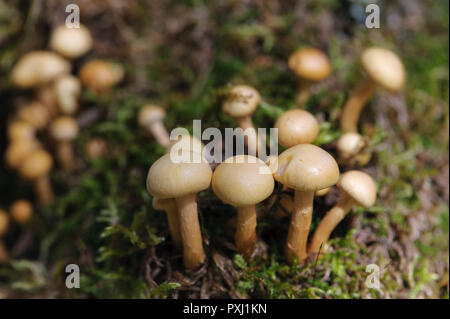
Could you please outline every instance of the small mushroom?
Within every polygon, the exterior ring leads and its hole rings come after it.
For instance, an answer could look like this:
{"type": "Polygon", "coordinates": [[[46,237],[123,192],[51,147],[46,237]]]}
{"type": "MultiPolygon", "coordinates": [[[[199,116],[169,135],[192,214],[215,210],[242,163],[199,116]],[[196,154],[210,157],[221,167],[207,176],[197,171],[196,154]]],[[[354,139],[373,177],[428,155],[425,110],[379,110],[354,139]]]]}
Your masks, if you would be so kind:
{"type": "Polygon", "coordinates": [[[259,140],[251,118],[252,115],[261,101],[261,97],[257,90],[249,86],[243,85],[239,85],[231,88],[228,93],[227,97],[223,103],[222,108],[225,113],[231,117],[236,119],[240,128],[244,130],[245,138],[248,148],[248,153],[256,156],[258,152],[258,148],[264,147],[259,140]]]}
{"type": "Polygon", "coordinates": [[[52,157],[49,153],[42,149],[38,149],[30,154],[21,164],[19,167],[19,171],[21,175],[25,178],[33,181],[34,185],[35,191],[39,200],[43,204],[50,204],[53,200],[53,193],[51,185],[48,176],[48,174],[52,167],[53,163],[52,157]]]}
{"type": "Polygon", "coordinates": [[[376,200],[376,187],[371,177],[363,172],[354,170],[352,171],[348,171],[341,175],[337,184],[341,191],[341,194],[339,199],[335,206],[329,211],[326,214],[319,224],[313,236],[308,249],[308,254],[318,253],[321,246],[323,247],[327,242],[330,235],[335,228],[351,209],[353,206],[362,206],[366,208],[373,206],[376,200]]]}
{"type": "Polygon", "coordinates": [[[275,180],[290,188],[294,189],[295,193],[294,198],[294,208],[291,215],[291,219],[286,246],[286,254],[288,262],[293,263],[295,256],[299,263],[303,263],[307,256],[306,251],[306,246],[312,217],[313,205],[313,200],[315,191],[334,185],[337,181],[339,176],[339,169],[337,164],[333,157],[321,148],[310,144],[301,144],[290,148],[279,155],[278,160],[278,169],[274,176],[275,180]]]}
{"type": "Polygon", "coordinates": [[[170,143],[169,135],[164,125],[164,121],[166,114],[165,110],[159,106],[153,105],[145,105],[140,111],[138,115],[138,122],[140,126],[147,130],[151,134],[152,134],[158,143],[159,144],[164,147],[168,147],[170,143]]]}
{"type": "Polygon", "coordinates": [[[54,83],[54,89],[56,97],[57,102],[60,110],[63,114],[69,115],[73,115],[77,110],[79,105],[78,100],[81,90],[81,84],[80,80],[76,77],[70,74],[66,74],[57,78],[54,83]]]}
{"type": "Polygon", "coordinates": [[[349,166],[358,166],[360,167],[366,165],[370,161],[372,153],[368,149],[368,141],[363,136],[358,133],[354,132],[349,132],[341,135],[337,142],[336,146],[338,155],[338,163],[342,165],[349,166]]]}
{"type": "Polygon", "coordinates": [[[108,154],[108,145],[105,139],[96,137],[98,138],[91,138],[86,142],[85,147],[85,152],[87,157],[92,160],[98,159],[104,157],[108,154]]]}
{"type": "Polygon", "coordinates": [[[237,251],[242,254],[248,256],[252,251],[256,237],[256,230],[257,218],[255,205],[261,202],[271,195],[274,187],[274,181],[269,167],[262,161],[254,156],[244,155],[238,155],[227,159],[217,166],[212,177],[212,188],[215,194],[225,203],[236,207],[238,215],[237,222],[237,229],[235,235],[235,239],[237,251]]]}
{"type": "Polygon", "coordinates": [[[8,136],[10,141],[13,142],[21,140],[31,140],[35,139],[35,129],[32,125],[27,122],[19,120],[11,123],[8,127],[8,136]]]}
{"type": "Polygon", "coordinates": [[[33,126],[36,130],[40,130],[46,128],[47,124],[48,124],[50,119],[50,115],[47,109],[41,103],[37,101],[33,101],[19,108],[16,115],[18,120],[27,122],[33,126]]]}
{"type": "Polygon", "coordinates": [[[9,222],[9,218],[6,212],[0,209],[0,264],[6,264],[9,258],[9,253],[4,244],[2,238],[6,233],[8,229],[9,222]]]}
{"type": "MultiPolygon", "coordinates": [[[[188,269],[193,269],[199,266],[205,260],[205,255],[202,243],[202,237],[198,217],[196,197],[197,193],[208,188],[211,181],[212,172],[210,166],[204,160],[199,163],[188,160],[182,160],[175,162],[171,160],[170,154],[165,154],[154,163],[150,168],[148,172],[146,185],[148,191],[152,196],[163,199],[175,198],[177,204],[179,217],[181,235],[183,243],[184,266],[188,269]]],[[[182,158],[186,158],[190,159],[193,155],[192,152],[186,152],[191,154],[183,154],[182,158]]]]}
{"type": "Polygon", "coordinates": [[[289,67],[299,78],[299,87],[296,102],[297,107],[302,107],[308,99],[310,95],[310,88],[315,83],[323,80],[329,76],[331,72],[331,65],[327,56],[320,50],[313,48],[303,48],[294,52],[290,57],[288,63],[289,67]]]}
{"type": "Polygon", "coordinates": [[[402,62],[396,54],[389,50],[376,47],[372,47],[363,52],[360,59],[361,65],[367,75],[366,79],[351,91],[347,101],[342,112],[340,123],[341,129],[344,133],[349,132],[357,132],[357,126],[361,111],[369,99],[378,87],[384,88],[390,92],[395,93],[400,91],[404,85],[406,76],[402,62]]]}
{"type": "Polygon", "coordinates": [[[31,218],[33,214],[33,207],[29,201],[27,200],[22,199],[16,201],[11,205],[10,210],[11,216],[14,221],[19,224],[26,224],[31,218]]]}
{"type": "Polygon", "coordinates": [[[124,73],[123,67],[116,63],[109,62],[102,60],[91,60],[83,65],[79,73],[81,81],[85,87],[94,92],[102,94],[107,93],[111,90],[111,88],[117,84],[123,79],[124,73]]]}
{"type": "Polygon", "coordinates": [[[55,28],[52,32],[50,40],[50,48],[65,57],[69,59],[74,59],[79,57],[87,53],[92,48],[93,44],[92,37],[88,29],[84,25],[80,25],[76,28],[68,28],[65,24],[61,24],[55,28]]]}
{"type": "Polygon", "coordinates": [[[172,239],[175,247],[182,250],[182,241],[181,237],[179,220],[177,207],[175,199],[162,199],[154,197],[152,203],[153,208],[157,210],[164,210],[167,215],[169,228],[172,239]]]}
{"type": "Polygon", "coordinates": [[[12,168],[17,168],[29,154],[41,147],[40,143],[34,139],[24,139],[18,140],[11,142],[5,152],[5,160],[8,166],[12,168]]]}
{"type": "Polygon", "coordinates": [[[76,167],[73,149],[71,142],[78,136],[79,131],[79,127],[77,121],[71,117],[63,116],[56,119],[51,123],[50,132],[52,137],[58,142],[57,149],[57,155],[60,162],[65,171],[69,173],[73,171],[76,167]]]}
{"type": "Polygon", "coordinates": [[[274,127],[278,129],[278,143],[287,148],[300,144],[310,144],[316,139],[319,133],[319,125],[315,117],[310,113],[306,111],[297,109],[293,109],[285,112],[278,118],[274,126],[274,127]]]}

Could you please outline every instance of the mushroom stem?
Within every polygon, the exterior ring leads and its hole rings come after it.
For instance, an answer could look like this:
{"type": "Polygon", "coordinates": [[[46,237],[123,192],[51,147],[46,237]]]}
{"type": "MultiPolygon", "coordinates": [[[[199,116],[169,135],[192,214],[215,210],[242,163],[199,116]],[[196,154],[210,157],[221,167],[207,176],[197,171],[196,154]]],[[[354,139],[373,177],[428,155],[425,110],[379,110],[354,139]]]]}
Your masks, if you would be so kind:
{"type": "Polygon", "coordinates": [[[313,84],[313,82],[305,79],[303,79],[299,81],[298,90],[296,98],[296,107],[298,108],[302,108],[311,95],[311,90],[310,92],[311,87],[313,84]]]}
{"type": "Polygon", "coordinates": [[[9,255],[8,251],[5,246],[3,242],[4,241],[0,239],[0,264],[5,264],[7,263],[9,259],[9,255]]]}
{"type": "Polygon", "coordinates": [[[294,209],[291,215],[291,219],[286,246],[286,257],[289,263],[292,264],[296,256],[299,264],[303,263],[307,256],[306,247],[312,217],[313,205],[314,191],[297,191],[296,189],[294,200],[294,209]]]}
{"type": "Polygon", "coordinates": [[[357,126],[361,111],[369,99],[374,93],[378,86],[375,82],[368,78],[367,79],[351,91],[347,101],[342,112],[341,117],[340,126],[343,133],[350,132],[357,132],[357,126]]]}
{"type": "Polygon", "coordinates": [[[50,116],[50,118],[56,118],[59,113],[59,112],[56,95],[54,92],[52,85],[48,84],[46,84],[37,88],[37,96],[39,101],[47,110],[50,116]]]}
{"type": "Polygon", "coordinates": [[[75,164],[73,148],[71,142],[67,141],[62,141],[58,143],[57,150],[57,155],[60,162],[64,170],[68,173],[69,173],[73,172],[76,166],[75,164]]]}
{"type": "Polygon", "coordinates": [[[240,253],[244,255],[249,255],[254,247],[254,243],[256,238],[256,229],[257,219],[255,205],[252,205],[244,207],[238,207],[237,210],[238,214],[237,219],[237,227],[235,235],[235,239],[237,250],[240,253]]]}
{"type": "Polygon", "coordinates": [[[342,192],[341,196],[336,204],[331,210],[327,212],[325,216],[319,224],[313,236],[310,244],[308,250],[308,255],[311,254],[318,253],[322,245],[322,252],[324,247],[328,240],[330,235],[335,228],[346,215],[355,204],[354,200],[346,193],[342,192]]]}
{"type": "Polygon", "coordinates": [[[150,132],[154,137],[159,144],[164,147],[168,147],[170,143],[170,140],[169,135],[164,125],[161,121],[155,121],[148,126],[150,132]]]}
{"type": "Polygon", "coordinates": [[[250,116],[245,116],[236,119],[240,128],[244,131],[245,137],[245,143],[247,144],[248,148],[248,154],[256,156],[258,153],[258,149],[263,147],[261,142],[259,141],[256,130],[254,127],[252,120],[250,116]]]}
{"type": "Polygon", "coordinates": [[[37,178],[34,183],[34,186],[36,194],[40,203],[45,205],[48,204],[52,203],[54,198],[53,191],[51,186],[50,181],[47,175],[45,175],[37,178]]]}
{"type": "Polygon", "coordinates": [[[198,218],[196,198],[196,193],[190,194],[175,199],[178,207],[181,236],[183,243],[184,266],[188,269],[193,269],[199,266],[205,260],[205,254],[202,243],[202,237],[198,218]]]}
{"type": "Polygon", "coordinates": [[[167,215],[169,228],[172,239],[174,244],[177,249],[181,249],[182,247],[182,240],[180,232],[180,224],[178,216],[178,211],[176,203],[176,201],[171,199],[167,201],[167,203],[164,208],[166,212],[167,215]]]}

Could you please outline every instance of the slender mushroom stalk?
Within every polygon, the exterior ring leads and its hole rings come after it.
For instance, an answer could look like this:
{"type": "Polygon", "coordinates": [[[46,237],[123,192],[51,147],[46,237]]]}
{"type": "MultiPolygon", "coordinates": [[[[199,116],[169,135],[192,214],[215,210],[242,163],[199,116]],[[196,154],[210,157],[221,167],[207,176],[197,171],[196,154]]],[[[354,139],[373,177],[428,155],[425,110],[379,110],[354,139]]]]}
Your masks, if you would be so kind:
{"type": "MultiPolygon", "coordinates": [[[[278,202],[278,208],[276,213],[275,214],[275,218],[277,219],[281,219],[285,217],[290,216],[293,210],[294,204],[294,194],[286,193],[288,192],[283,192],[280,196],[280,198],[278,202]]],[[[317,197],[325,196],[330,191],[331,187],[327,187],[327,188],[315,191],[314,196],[317,197]]]]}
{"type": "Polygon", "coordinates": [[[165,148],[169,146],[170,142],[169,135],[164,125],[164,121],[166,114],[165,110],[159,106],[153,105],[145,105],[140,111],[138,117],[138,121],[140,126],[147,130],[152,134],[158,143],[165,148]]]}
{"type": "Polygon", "coordinates": [[[31,203],[27,200],[22,199],[16,201],[11,205],[10,210],[10,211],[12,218],[16,223],[21,224],[26,224],[31,218],[33,214],[33,207],[31,203]]]}
{"type": "Polygon", "coordinates": [[[124,71],[121,65],[114,63],[109,62],[102,60],[91,60],[83,65],[79,73],[79,77],[82,83],[88,90],[101,94],[106,94],[110,92],[111,88],[117,84],[123,79],[124,75],[124,71]]]}
{"type": "Polygon", "coordinates": [[[81,84],[80,80],[76,77],[70,74],[66,74],[57,78],[54,83],[54,92],[59,109],[63,114],[69,115],[73,115],[77,110],[79,105],[78,98],[81,92],[81,84]]]}
{"type": "Polygon", "coordinates": [[[177,249],[182,249],[182,242],[180,230],[180,224],[178,214],[178,210],[175,199],[162,199],[154,197],[152,203],[153,208],[159,210],[164,210],[167,215],[169,228],[172,239],[174,244],[177,249]]]}
{"type": "Polygon", "coordinates": [[[78,136],[79,130],[78,123],[73,117],[63,116],[58,118],[53,121],[50,128],[50,132],[53,138],[58,142],[57,149],[57,153],[58,159],[66,172],[71,173],[76,167],[74,153],[72,145],[72,141],[78,136]]]}
{"type": "Polygon", "coordinates": [[[2,239],[3,235],[5,235],[8,229],[9,222],[9,218],[6,212],[0,209],[0,264],[4,264],[8,262],[9,258],[9,254],[8,251],[5,246],[2,239]]]}
{"type": "Polygon", "coordinates": [[[363,136],[358,133],[354,132],[349,132],[341,135],[337,142],[338,163],[342,165],[351,166],[358,166],[360,167],[366,165],[370,160],[372,155],[368,148],[368,141],[363,136]]]}
{"type": "Polygon", "coordinates": [[[319,133],[319,125],[315,117],[310,113],[306,111],[297,109],[293,109],[285,112],[279,117],[275,123],[274,127],[278,129],[278,143],[287,148],[300,144],[308,144],[314,142],[319,133]]]}
{"type": "Polygon", "coordinates": [[[245,138],[245,142],[248,148],[248,154],[256,156],[258,153],[258,149],[262,149],[264,146],[259,139],[255,128],[252,121],[251,116],[259,104],[261,99],[260,95],[257,90],[249,86],[243,85],[239,85],[231,88],[222,106],[223,111],[231,117],[236,119],[240,128],[244,130],[245,138]]]}
{"type": "Polygon", "coordinates": [[[65,57],[69,59],[74,59],[79,57],[87,53],[92,48],[93,44],[93,40],[91,35],[89,31],[85,26],[80,24],[78,28],[68,28],[65,24],[61,24],[55,28],[52,32],[50,40],[50,48],[65,57]]]}
{"type": "Polygon", "coordinates": [[[319,251],[321,246],[324,247],[328,240],[330,235],[335,228],[351,209],[354,205],[359,205],[367,208],[373,206],[376,200],[376,187],[371,177],[364,172],[353,170],[342,174],[337,185],[341,190],[341,194],[339,199],[335,206],[328,212],[319,224],[313,236],[308,250],[308,254],[317,254],[319,251]]]}
{"type": "Polygon", "coordinates": [[[313,48],[304,48],[296,51],[290,56],[288,63],[289,67],[299,78],[299,86],[296,101],[296,105],[299,109],[304,105],[310,96],[311,92],[311,86],[316,83],[323,80],[329,76],[331,72],[331,65],[327,56],[320,50],[313,48]]]}
{"type": "Polygon", "coordinates": [[[372,47],[364,51],[361,56],[360,62],[368,77],[368,78],[355,88],[351,92],[342,112],[340,124],[341,129],[344,133],[349,132],[357,132],[358,121],[362,110],[366,103],[374,93],[378,87],[382,87],[393,93],[399,92],[404,85],[406,76],[402,62],[396,54],[389,50],[376,47],[372,47]]]}
{"type": "Polygon", "coordinates": [[[225,203],[235,206],[238,214],[235,237],[237,251],[245,256],[249,256],[253,249],[256,236],[256,230],[257,218],[255,206],[271,195],[274,187],[274,181],[269,167],[262,161],[254,156],[246,155],[238,155],[227,159],[219,165],[215,169],[212,179],[212,187],[215,194],[225,203]]]}
{"type": "Polygon", "coordinates": [[[312,217],[314,192],[317,190],[332,186],[337,182],[339,175],[339,168],[332,156],[322,149],[316,146],[309,144],[302,144],[289,148],[278,156],[278,170],[274,175],[274,179],[290,188],[294,189],[295,193],[294,198],[294,205],[286,245],[286,255],[288,262],[292,264],[296,257],[300,264],[303,263],[307,256],[306,251],[306,246],[312,217]]]}
{"type": "Polygon", "coordinates": [[[208,188],[211,182],[212,171],[207,162],[203,159],[199,162],[194,162],[191,160],[195,155],[191,152],[183,151],[181,157],[173,160],[170,153],[166,154],[157,160],[150,168],[148,172],[146,185],[148,191],[152,196],[163,199],[175,198],[177,203],[181,235],[183,246],[184,266],[188,269],[194,269],[200,265],[205,259],[205,255],[202,242],[202,238],[197,209],[196,196],[197,193],[208,188]]]}
{"type": "Polygon", "coordinates": [[[54,199],[52,188],[48,176],[48,174],[53,164],[53,160],[49,153],[41,149],[38,149],[30,154],[24,161],[20,164],[19,169],[20,174],[25,178],[33,181],[36,194],[39,200],[43,204],[50,204],[54,199]]]}

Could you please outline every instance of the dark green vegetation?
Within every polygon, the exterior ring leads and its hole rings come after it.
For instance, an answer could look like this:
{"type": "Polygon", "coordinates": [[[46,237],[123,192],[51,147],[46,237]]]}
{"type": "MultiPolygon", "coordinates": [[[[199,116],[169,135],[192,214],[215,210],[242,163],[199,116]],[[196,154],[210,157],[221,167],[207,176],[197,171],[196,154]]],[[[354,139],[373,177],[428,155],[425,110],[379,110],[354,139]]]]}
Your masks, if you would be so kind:
{"type": "MultiPolygon", "coordinates": [[[[77,69],[83,61],[95,57],[108,58],[124,63],[127,79],[107,97],[83,93],[81,118],[91,111],[98,115],[97,120],[84,128],[75,146],[81,162],[78,172],[69,178],[58,167],[52,171],[51,178],[57,193],[57,202],[52,206],[38,210],[31,224],[23,229],[14,228],[4,240],[17,256],[11,264],[0,268],[0,297],[128,297],[135,298],[170,297],[339,298],[448,298],[448,237],[449,223],[448,148],[449,142],[448,1],[381,1],[381,29],[368,30],[352,15],[351,2],[334,0],[306,1],[239,1],[185,1],[176,5],[167,0],[114,2],[109,6],[86,0],[78,2],[82,9],[82,21],[92,32],[96,42],[93,52],[75,63],[77,69]],[[202,126],[230,127],[236,123],[219,111],[222,94],[227,85],[246,83],[258,89],[265,100],[254,115],[255,125],[270,128],[280,112],[291,107],[295,100],[295,77],[287,70],[287,58],[294,49],[305,44],[320,48],[328,53],[333,65],[333,75],[317,87],[317,94],[308,101],[307,108],[323,122],[317,143],[334,154],[334,141],[340,136],[337,119],[348,92],[362,77],[357,61],[360,51],[371,44],[386,47],[397,52],[404,62],[409,77],[404,93],[394,96],[380,89],[363,112],[361,131],[370,137],[375,158],[363,169],[376,179],[379,194],[376,206],[368,211],[356,208],[333,233],[333,252],[301,269],[285,265],[283,248],[289,220],[274,220],[276,205],[271,206],[275,198],[261,206],[258,228],[259,242],[252,261],[247,262],[233,251],[233,219],[236,215],[232,207],[224,205],[209,191],[199,194],[200,217],[209,263],[193,274],[183,271],[181,255],[170,244],[165,213],[151,209],[151,198],[145,190],[145,176],[150,164],[165,152],[136,126],[136,113],[145,101],[167,107],[166,127],[192,126],[192,119],[203,119],[202,126]],[[112,154],[107,159],[91,162],[84,157],[83,146],[88,137],[106,137],[112,154]],[[79,264],[82,272],[81,289],[71,290],[64,287],[64,267],[71,262],[79,264]],[[382,270],[380,291],[365,288],[366,264],[378,264],[382,270]]],[[[65,18],[64,1],[23,1],[16,8],[0,0],[0,84],[1,156],[6,144],[4,130],[7,118],[18,102],[28,94],[14,89],[8,79],[11,66],[25,51],[46,48],[50,29],[65,18]]],[[[34,198],[30,185],[2,165],[0,173],[0,207],[6,209],[15,198],[34,198]]],[[[313,227],[334,203],[338,192],[332,191],[328,196],[315,199],[313,227]]]]}

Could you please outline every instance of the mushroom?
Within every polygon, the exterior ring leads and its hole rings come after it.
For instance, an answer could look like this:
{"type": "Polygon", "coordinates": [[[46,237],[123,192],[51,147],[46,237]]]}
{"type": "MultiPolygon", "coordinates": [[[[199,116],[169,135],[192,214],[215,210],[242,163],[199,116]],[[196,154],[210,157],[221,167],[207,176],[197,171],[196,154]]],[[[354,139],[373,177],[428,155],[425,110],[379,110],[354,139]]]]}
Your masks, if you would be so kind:
{"type": "Polygon", "coordinates": [[[319,125],[315,117],[310,113],[306,111],[297,109],[293,109],[285,112],[278,118],[274,126],[274,127],[278,129],[278,143],[287,148],[300,144],[308,144],[314,142],[319,133],[319,125]]]}
{"type": "Polygon", "coordinates": [[[11,205],[10,210],[11,215],[14,221],[19,224],[24,224],[28,222],[31,218],[33,214],[33,208],[31,204],[28,200],[21,199],[16,201],[11,205]]]}
{"type": "Polygon", "coordinates": [[[237,229],[235,235],[235,240],[238,253],[248,256],[252,251],[256,237],[256,230],[257,218],[255,205],[261,202],[271,195],[274,188],[274,181],[269,167],[262,160],[250,155],[238,155],[227,159],[217,166],[212,177],[212,188],[215,194],[225,203],[236,207],[238,215],[237,222],[237,229]]]}
{"type": "Polygon", "coordinates": [[[367,208],[373,206],[376,200],[376,189],[373,179],[367,174],[360,171],[352,170],[342,174],[337,184],[341,191],[341,194],[338,201],[334,207],[329,211],[326,214],[319,224],[313,236],[308,249],[308,254],[318,253],[321,246],[324,246],[327,242],[330,235],[335,228],[351,209],[353,207],[357,205],[367,208]]]}
{"type": "Polygon", "coordinates": [[[92,49],[93,43],[92,37],[88,29],[84,25],[80,25],[76,28],[68,28],[65,24],[61,24],[55,28],[52,32],[50,40],[50,48],[65,57],[69,59],[74,59],[80,57],[92,49]]]}
{"type": "Polygon", "coordinates": [[[373,47],[366,50],[362,53],[360,61],[361,65],[368,77],[364,81],[351,91],[347,101],[342,112],[340,123],[341,129],[344,133],[349,132],[357,132],[357,126],[360,114],[363,107],[379,86],[384,88],[390,92],[395,93],[400,91],[404,85],[406,76],[402,62],[396,54],[389,50],[383,48],[373,47]]]}
{"type": "Polygon", "coordinates": [[[57,78],[54,83],[54,90],[59,108],[62,113],[68,115],[73,115],[77,111],[79,103],[78,102],[78,97],[81,91],[81,84],[80,80],[76,77],[70,74],[66,74],[57,78]]]}
{"type": "Polygon", "coordinates": [[[299,263],[303,263],[307,256],[306,251],[306,245],[312,217],[313,205],[313,200],[315,191],[334,185],[337,181],[339,176],[339,169],[337,164],[332,156],[322,149],[314,145],[308,144],[302,144],[289,148],[278,156],[278,169],[274,176],[275,180],[290,188],[294,189],[295,193],[294,198],[294,207],[291,215],[291,219],[286,246],[286,254],[288,262],[293,263],[295,256],[299,263]]]}
{"type": "Polygon", "coordinates": [[[164,147],[168,147],[170,143],[169,135],[164,125],[164,121],[166,114],[164,109],[158,106],[154,105],[145,105],[140,111],[138,115],[138,121],[139,125],[145,129],[151,134],[152,134],[158,143],[159,144],[164,147]]]}
{"type": "Polygon", "coordinates": [[[290,57],[288,62],[289,68],[300,78],[296,102],[297,107],[302,107],[308,99],[310,95],[310,87],[316,82],[322,81],[330,75],[331,71],[331,65],[327,56],[320,50],[313,48],[302,48],[294,52],[290,57]]]}
{"type": "Polygon", "coordinates": [[[8,136],[10,141],[13,142],[20,140],[31,140],[35,139],[35,128],[30,124],[29,123],[24,121],[19,120],[11,123],[8,127],[8,136]]]}
{"type": "Polygon", "coordinates": [[[36,130],[40,130],[45,128],[49,122],[50,118],[50,115],[46,107],[41,104],[41,103],[37,101],[33,101],[23,106],[18,110],[16,115],[18,120],[24,121],[32,125],[36,130]]]}
{"type": "Polygon", "coordinates": [[[57,149],[57,155],[59,160],[65,171],[69,173],[73,171],[75,168],[74,154],[71,142],[78,136],[79,131],[79,127],[77,121],[71,117],[65,116],[61,116],[53,121],[51,124],[50,131],[52,137],[58,142],[57,149]]]}
{"type": "Polygon", "coordinates": [[[3,264],[7,262],[9,258],[9,254],[5,246],[4,245],[2,238],[6,233],[8,228],[9,222],[9,218],[6,212],[0,209],[0,264],[3,264]]]}
{"type": "Polygon", "coordinates": [[[180,227],[178,213],[177,205],[175,200],[171,198],[169,199],[163,199],[154,197],[152,203],[153,208],[157,210],[163,210],[166,212],[167,216],[170,233],[174,244],[177,249],[182,249],[182,240],[180,231],[180,227]]]}
{"type": "Polygon", "coordinates": [[[29,154],[41,147],[40,143],[34,139],[24,139],[18,140],[11,142],[5,152],[5,160],[8,166],[12,168],[17,168],[29,154]]]}
{"type": "Polygon", "coordinates": [[[223,103],[222,108],[225,113],[231,117],[236,119],[240,128],[244,130],[245,138],[248,148],[248,153],[256,156],[258,152],[258,148],[262,148],[264,146],[260,142],[253,124],[251,116],[261,101],[261,97],[257,90],[249,86],[243,85],[239,85],[231,88],[228,93],[227,97],[223,103]]]}
{"type": "Polygon", "coordinates": [[[342,165],[351,166],[364,166],[370,161],[371,157],[371,153],[368,149],[368,141],[363,136],[358,133],[354,132],[348,132],[341,135],[337,142],[338,163],[342,165]]]}
{"type": "Polygon", "coordinates": [[[52,158],[50,154],[44,150],[38,149],[30,154],[24,161],[20,164],[19,169],[20,174],[25,178],[33,181],[34,183],[35,191],[39,200],[43,204],[50,204],[53,200],[53,193],[51,185],[48,176],[49,171],[50,171],[53,164],[52,158]]]}
{"type": "Polygon", "coordinates": [[[190,158],[194,156],[193,152],[184,151],[189,154],[183,154],[182,159],[178,162],[172,161],[170,154],[166,154],[157,160],[150,168],[148,172],[146,184],[148,192],[153,196],[162,199],[175,198],[178,209],[181,236],[183,243],[184,266],[188,269],[193,269],[200,265],[205,259],[205,255],[202,243],[202,237],[198,217],[196,197],[196,193],[208,188],[211,181],[212,172],[210,166],[203,159],[200,163],[191,161],[190,158]]]}
{"type": "Polygon", "coordinates": [[[102,138],[91,138],[86,142],[85,147],[85,152],[88,158],[92,160],[98,159],[103,157],[107,155],[108,153],[108,146],[106,141],[102,138]]]}
{"type": "MultiPolygon", "coordinates": [[[[293,210],[294,200],[294,195],[289,192],[284,191],[280,195],[280,197],[278,203],[278,207],[277,211],[275,215],[275,218],[280,219],[289,216],[293,210]]],[[[327,188],[315,191],[314,196],[318,197],[325,196],[330,191],[331,187],[327,187],[327,188]]]]}
{"type": "Polygon", "coordinates": [[[91,60],[83,65],[79,73],[79,76],[84,86],[85,86],[90,90],[97,93],[108,93],[112,87],[119,83],[122,79],[124,75],[124,71],[122,67],[118,64],[101,60],[91,60]]]}

